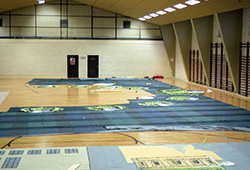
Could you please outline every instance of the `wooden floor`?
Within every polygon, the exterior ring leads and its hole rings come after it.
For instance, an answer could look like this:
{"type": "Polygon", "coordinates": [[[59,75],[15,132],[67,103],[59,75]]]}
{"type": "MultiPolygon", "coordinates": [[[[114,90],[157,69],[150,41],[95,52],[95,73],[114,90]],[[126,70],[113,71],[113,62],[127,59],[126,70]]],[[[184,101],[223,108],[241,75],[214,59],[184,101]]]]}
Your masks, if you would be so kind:
{"type": "MultiPolygon", "coordinates": [[[[210,131],[158,131],[154,132],[134,132],[112,133],[76,134],[60,135],[38,136],[30,136],[18,138],[0,138],[0,148],[30,148],[49,147],[82,146],[100,146],[133,145],[166,144],[193,143],[211,143],[234,142],[250,142],[250,133],[246,132],[241,132],[219,131],[214,132],[210,131]]],[[[119,104],[129,103],[128,99],[135,99],[143,95],[154,96],[154,95],[144,91],[140,91],[121,89],[113,91],[97,91],[96,86],[90,89],[74,88],[70,89],[63,86],[59,88],[53,89],[35,88],[26,84],[26,83],[32,79],[22,79],[0,78],[0,92],[9,92],[9,94],[0,106],[0,112],[4,112],[8,111],[10,107],[46,106],[77,106],[96,105],[119,104]]],[[[170,78],[159,80],[189,90],[200,90],[205,91],[205,95],[214,99],[240,107],[245,109],[250,110],[250,98],[208,87],[170,78]],[[207,92],[208,89],[213,91],[210,93],[207,92]]]]}

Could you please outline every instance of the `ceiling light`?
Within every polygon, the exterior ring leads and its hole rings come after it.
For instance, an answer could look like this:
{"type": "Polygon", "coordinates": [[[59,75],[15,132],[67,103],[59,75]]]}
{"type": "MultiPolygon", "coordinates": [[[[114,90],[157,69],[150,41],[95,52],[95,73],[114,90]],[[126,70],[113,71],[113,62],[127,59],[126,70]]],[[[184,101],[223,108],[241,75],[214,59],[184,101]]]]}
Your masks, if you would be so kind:
{"type": "Polygon", "coordinates": [[[149,13],[149,16],[154,17],[158,17],[159,15],[155,13],[151,13],[150,15],[149,13]]]}
{"type": "Polygon", "coordinates": [[[172,12],[177,10],[176,9],[170,7],[163,9],[168,12],[172,12]]]}
{"type": "Polygon", "coordinates": [[[141,17],[139,18],[138,19],[138,20],[143,21],[147,20],[146,19],[142,17],[141,17]]]}
{"type": "Polygon", "coordinates": [[[192,5],[196,5],[200,3],[200,1],[198,0],[189,0],[185,2],[185,4],[192,5]]]}
{"type": "Polygon", "coordinates": [[[37,0],[39,4],[44,4],[45,2],[45,0],[37,0]]]}
{"type": "Polygon", "coordinates": [[[160,15],[165,15],[167,12],[161,10],[159,11],[155,12],[160,15]]]}
{"type": "Polygon", "coordinates": [[[148,15],[145,15],[144,18],[147,19],[151,19],[152,17],[148,15]]]}
{"type": "Polygon", "coordinates": [[[182,9],[187,7],[188,6],[180,3],[173,6],[178,9],[182,9]]]}

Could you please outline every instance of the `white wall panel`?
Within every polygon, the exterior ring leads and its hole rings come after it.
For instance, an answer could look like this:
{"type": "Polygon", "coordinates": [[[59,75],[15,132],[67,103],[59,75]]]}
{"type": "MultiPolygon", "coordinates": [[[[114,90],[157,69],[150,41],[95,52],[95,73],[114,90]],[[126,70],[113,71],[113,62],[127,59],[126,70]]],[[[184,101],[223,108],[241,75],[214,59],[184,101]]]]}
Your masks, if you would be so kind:
{"type": "Polygon", "coordinates": [[[46,36],[55,37],[60,37],[60,28],[38,28],[37,31],[37,36],[40,37],[46,36]]]}
{"type": "MultiPolygon", "coordinates": [[[[9,26],[9,16],[7,15],[0,15],[0,18],[2,18],[3,26],[9,26]]],[[[1,26],[0,28],[1,30],[1,26]]]]}
{"type": "Polygon", "coordinates": [[[35,24],[35,16],[12,16],[11,19],[11,25],[14,26],[33,26],[34,28],[35,24]]]}
{"type": "Polygon", "coordinates": [[[69,27],[91,27],[91,18],[87,17],[69,17],[68,21],[69,23],[69,27]]]}
{"type": "Polygon", "coordinates": [[[79,6],[75,5],[69,5],[68,10],[70,15],[78,15],[76,16],[82,15],[87,16],[91,16],[91,8],[90,6],[86,6],[80,5],[79,6]]]}
{"type": "Polygon", "coordinates": [[[25,14],[34,15],[35,13],[35,6],[33,6],[31,7],[23,8],[15,10],[12,11],[12,14],[25,14]]]}
{"type": "Polygon", "coordinates": [[[51,17],[53,16],[38,16],[37,19],[37,26],[40,27],[60,27],[60,17],[55,16],[51,17]]]}
{"type": "Polygon", "coordinates": [[[60,6],[58,5],[41,5],[37,7],[37,14],[40,15],[60,15],[60,6]]]}
{"type": "Polygon", "coordinates": [[[115,18],[94,18],[94,29],[95,27],[108,28],[115,28],[115,18]]]}
{"type": "Polygon", "coordinates": [[[25,36],[30,37],[28,36],[34,37],[35,35],[35,29],[33,28],[22,28],[24,27],[19,28],[17,27],[13,27],[11,30],[12,37],[13,36],[19,36],[23,37],[25,36]]]}
{"type": "MultiPolygon", "coordinates": [[[[0,77],[47,77],[67,78],[67,55],[77,55],[81,56],[94,55],[99,55],[100,60],[99,65],[100,77],[109,77],[113,76],[117,77],[128,76],[140,77],[158,75],[162,75],[166,77],[171,77],[171,71],[165,49],[164,45],[162,41],[138,40],[36,40],[20,39],[16,40],[10,39],[0,39],[0,48],[1,52],[0,65],[0,77]]],[[[87,59],[80,59],[79,63],[80,77],[83,78],[87,77],[87,59]]]]}
{"type": "Polygon", "coordinates": [[[9,28],[7,27],[0,27],[0,37],[10,36],[9,35],[9,28]]]}
{"type": "Polygon", "coordinates": [[[118,29],[117,34],[118,38],[138,38],[140,34],[139,35],[139,30],[135,29],[118,29]]]}
{"type": "Polygon", "coordinates": [[[115,38],[115,29],[95,29],[93,30],[94,36],[94,38],[115,38]]]}
{"type": "Polygon", "coordinates": [[[74,28],[70,28],[68,31],[68,36],[74,38],[78,38],[76,37],[81,38],[91,38],[91,29],[82,29],[74,28]]]}

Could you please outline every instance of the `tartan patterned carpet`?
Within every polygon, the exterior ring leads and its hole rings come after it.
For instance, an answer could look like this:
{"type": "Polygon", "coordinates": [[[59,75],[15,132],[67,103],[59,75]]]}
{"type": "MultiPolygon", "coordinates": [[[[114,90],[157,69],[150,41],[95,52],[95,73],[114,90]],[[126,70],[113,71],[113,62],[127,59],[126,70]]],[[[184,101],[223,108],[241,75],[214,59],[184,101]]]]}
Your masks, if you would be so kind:
{"type": "Polygon", "coordinates": [[[7,112],[0,113],[0,136],[3,137],[15,136],[38,135],[58,134],[77,133],[108,132],[108,131],[113,132],[113,130],[122,131],[138,131],[143,130],[144,127],[151,127],[152,130],[162,129],[169,130],[176,130],[180,129],[185,130],[233,130],[250,131],[250,111],[245,110],[238,107],[223,103],[219,101],[203,96],[189,96],[192,97],[199,98],[199,100],[177,101],[171,101],[174,105],[165,107],[159,106],[146,106],[138,105],[138,103],[160,101],[166,101],[166,98],[175,96],[173,95],[159,93],[160,90],[167,89],[177,89],[179,88],[155,80],[145,79],[116,79],[108,80],[104,79],[96,80],[74,80],[69,83],[68,80],[59,81],[55,79],[50,80],[32,80],[29,84],[50,85],[80,84],[88,85],[96,83],[107,83],[114,82],[118,85],[125,87],[131,86],[144,87],[149,87],[147,91],[156,95],[155,99],[131,100],[130,104],[120,105],[127,107],[123,110],[111,111],[98,111],[90,110],[86,107],[65,107],[63,111],[47,113],[31,113],[19,112],[20,108],[12,108],[7,112]],[[150,86],[146,86],[147,82],[152,84],[150,86]]]}

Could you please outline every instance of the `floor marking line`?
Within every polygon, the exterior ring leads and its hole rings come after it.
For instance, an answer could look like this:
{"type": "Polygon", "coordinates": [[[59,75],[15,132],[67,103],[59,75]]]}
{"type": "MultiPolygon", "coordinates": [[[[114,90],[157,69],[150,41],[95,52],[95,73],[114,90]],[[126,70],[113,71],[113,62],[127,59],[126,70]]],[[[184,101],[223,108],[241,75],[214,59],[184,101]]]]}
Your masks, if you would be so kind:
{"type": "Polygon", "coordinates": [[[129,135],[121,133],[122,132],[113,132],[113,133],[121,135],[126,136],[134,140],[135,142],[135,144],[141,143],[139,144],[146,145],[144,143],[140,141],[129,135]]]}
{"type": "Polygon", "coordinates": [[[211,131],[220,137],[230,142],[230,143],[234,143],[232,141],[223,136],[218,133],[215,132],[215,131],[211,131]]]}
{"type": "Polygon", "coordinates": [[[25,103],[24,104],[25,107],[28,102],[32,94],[30,94],[27,99],[25,103]]]}
{"type": "Polygon", "coordinates": [[[143,140],[141,136],[140,136],[138,132],[136,132],[137,136],[142,140],[143,140]]]}
{"type": "Polygon", "coordinates": [[[7,146],[10,147],[11,147],[12,142],[13,142],[18,139],[22,137],[23,136],[19,136],[13,139],[7,144],[0,148],[3,149],[7,146]]]}
{"type": "Polygon", "coordinates": [[[3,143],[5,139],[5,136],[1,141],[1,143],[3,143]]]}
{"type": "Polygon", "coordinates": [[[203,144],[205,144],[208,138],[207,136],[203,142],[203,144]]]}
{"type": "Polygon", "coordinates": [[[38,94],[38,92],[32,89],[28,86],[24,85],[24,86],[32,91],[37,94],[38,94]]]}
{"type": "Polygon", "coordinates": [[[104,95],[100,94],[107,102],[111,105],[111,101],[110,103],[109,101],[104,95]]]}

